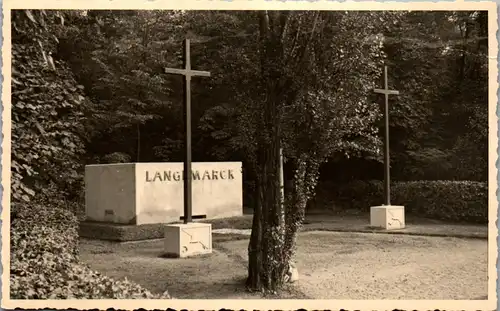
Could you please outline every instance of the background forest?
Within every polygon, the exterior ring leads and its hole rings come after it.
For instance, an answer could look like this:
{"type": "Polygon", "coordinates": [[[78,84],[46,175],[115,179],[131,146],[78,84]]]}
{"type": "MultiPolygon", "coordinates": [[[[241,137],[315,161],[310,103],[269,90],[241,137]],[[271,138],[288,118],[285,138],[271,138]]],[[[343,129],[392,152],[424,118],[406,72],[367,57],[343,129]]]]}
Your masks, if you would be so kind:
{"type": "MultiPolygon", "coordinates": [[[[279,33],[284,54],[271,49],[262,50],[262,26],[255,12],[231,11],[49,11],[19,10],[12,13],[12,219],[13,251],[19,262],[11,267],[11,285],[24,296],[49,295],[26,291],[33,280],[26,278],[26,271],[39,254],[26,252],[31,246],[21,241],[24,234],[43,219],[61,230],[77,230],[77,216],[83,211],[84,197],[83,179],[84,165],[97,163],[183,161],[182,77],[164,74],[164,67],[180,68],[182,64],[182,46],[184,38],[190,38],[193,68],[212,72],[210,78],[194,79],[192,93],[193,161],[242,161],[244,170],[244,206],[254,208],[262,123],[258,102],[267,102],[272,75],[286,77],[271,88],[279,101],[281,133],[285,158],[285,179],[291,184],[301,155],[313,151],[318,182],[316,195],[307,196],[308,208],[343,209],[362,209],[382,201],[381,180],[383,176],[381,131],[383,122],[380,106],[383,97],[372,93],[373,88],[382,86],[383,63],[389,65],[389,86],[401,93],[390,100],[391,173],[397,194],[403,202],[415,193],[405,185],[433,181],[443,202],[469,186],[467,196],[485,198],[488,172],[488,17],[486,11],[372,12],[294,12],[294,18],[277,32],[270,21],[269,43],[279,33]],[[48,210],[57,208],[66,222],[53,220],[48,210]],[[461,186],[445,191],[449,183],[458,181],[461,186]],[[262,71],[263,66],[273,70],[262,71]]],[[[54,245],[61,243],[74,251],[77,238],[61,240],[47,225],[29,234],[52,236],[54,245]]],[[[465,212],[484,221],[486,205],[481,211],[465,212]]],[[[285,13],[273,20],[278,26],[285,13]]]]}

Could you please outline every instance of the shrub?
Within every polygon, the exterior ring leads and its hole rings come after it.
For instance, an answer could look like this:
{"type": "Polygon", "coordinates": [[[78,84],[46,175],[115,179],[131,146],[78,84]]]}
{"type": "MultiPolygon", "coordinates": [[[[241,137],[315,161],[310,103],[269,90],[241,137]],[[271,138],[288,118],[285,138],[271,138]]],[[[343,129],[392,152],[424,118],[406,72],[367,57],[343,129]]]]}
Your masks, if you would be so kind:
{"type": "Polygon", "coordinates": [[[126,280],[117,281],[102,275],[81,264],[78,259],[78,244],[77,219],[72,212],[59,208],[47,208],[43,205],[33,203],[29,204],[17,204],[13,210],[11,225],[11,255],[10,278],[10,294],[12,299],[98,299],[102,298],[121,299],[170,298],[167,292],[162,295],[155,295],[138,285],[126,280]]]}
{"type": "Polygon", "coordinates": [[[394,203],[404,205],[407,211],[412,214],[437,219],[453,221],[462,221],[484,223],[488,223],[488,190],[487,183],[483,182],[465,181],[414,181],[412,182],[406,182],[396,183],[392,190],[394,203]]]}
{"type": "Polygon", "coordinates": [[[335,200],[339,205],[347,207],[351,209],[364,209],[368,207],[381,204],[383,199],[383,184],[379,181],[366,181],[356,180],[337,188],[335,195],[335,200]]]}
{"type": "Polygon", "coordinates": [[[12,196],[11,201],[27,202],[51,183],[57,184],[60,191],[65,191],[67,195],[75,195],[81,182],[81,159],[84,153],[84,142],[88,135],[86,114],[91,106],[90,100],[84,96],[83,86],[77,84],[72,73],[66,64],[52,57],[57,51],[58,40],[55,35],[57,27],[63,22],[65,13],[39,10],[14,10],[12,14],[12,80],[12,153],[11,168],[12,196]]]}
{"type": "Polygon", "coordinates": [[[105,163],[129,163],[131,160],[131,158],[129,154],[119,152],[115,152],[106,155],[102,158],[102,162],[105,163]]]}
{"type": "MultiPolygon", "coordinates": [[[[470,181],[412,181],[410,182],[396,182],[391,185],[391,203],[395,205],[404,205],[406,213],[431,218],[450,221],[461,221],[481,223],[488,223],[488,192],[487,183],[470,181]]],[[[364,210],[368,211],[370,206],[382,205],[384,196],[382,181],[355,181],[339,186],[329,185],[336,204],[347,208],[364,210]]]]}

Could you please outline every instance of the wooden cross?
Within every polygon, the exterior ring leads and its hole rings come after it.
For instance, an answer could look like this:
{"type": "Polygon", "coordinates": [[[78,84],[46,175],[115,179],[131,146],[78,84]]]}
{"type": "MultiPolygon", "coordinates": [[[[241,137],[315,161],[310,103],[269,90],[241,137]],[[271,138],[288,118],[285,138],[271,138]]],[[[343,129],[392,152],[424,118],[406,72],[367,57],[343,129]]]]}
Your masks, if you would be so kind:
{"type": "Polygon", "coordinates": [[[389,146],[389,95],[397,95],[400,93],[395,90],[389,90],[388,86],[387,66],[384,67],[384,89],[374,89],[375,93],[385,94],[385,108],[384,112],[385,120],[385,129],[384,152],[384,168],[385,166],[384,175],[384,182],[385,204],[387,206],[391,205],[390,200],[390,181],[389,146]]]}
{"type": "Polygon", "coordinates": [[[190,40],[186,38],[185,42],[184,69],[165,68],[165,73],[176,74],[180,74],[185,76],[184,90],[185,94],[184,108],[185,120],[185,130],[186,134],[185,139],[185,154],[184,169],[183,173],[184,177],[184,223],[186,224],[192,221],[192,182],[191,165],[192,161],[191,152],[191,135],[192,137],[191,128],[191,77],[196,76],[202,76],[209,77],[211,72],[191,70],[190,51],[190,40]]]}

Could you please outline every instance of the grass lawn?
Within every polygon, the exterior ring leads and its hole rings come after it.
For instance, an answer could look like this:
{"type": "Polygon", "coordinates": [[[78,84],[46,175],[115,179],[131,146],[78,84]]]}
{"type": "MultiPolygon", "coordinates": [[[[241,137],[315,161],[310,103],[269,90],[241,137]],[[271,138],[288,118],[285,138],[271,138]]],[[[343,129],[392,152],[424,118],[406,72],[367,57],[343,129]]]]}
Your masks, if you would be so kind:
{"type": "MultiPolygon", "coordinates": [[[[163,258],[163,241],[157,240],[141,242],[115,243],[104,241],[82,240],[80,244],[81,248],[80,258],[94,269],[113,278],[121,279],[125,277],[142,285],[153,292],[162,293],[167,290],[175,299],[261,299],[262,295],[248,293],[244,287],[247,271],[246,263],[231,253],[227,253],[219,247],[220,243],[214,236],[214,249],[213,254],[184,259],[163,258]]],[[[268,297],[271,298],[302,298],[301,294],[291,288],[278,297],[268,297]]],[[[243,244],[248,245],[248,240],[242,240],[243,244]]]]}
{"type": "MultiPolygon", "coordinates": [[[[370,233],[377,232],[382,233],[401,234],[431,236],[476,238],[487,239],[488,235],[488,226],[479,224],[457,224],[419,217],[412,215],[406,215],[406,229],[391,231],[382,231],[369,228],[369,213],[359,214],[360,213],[331,214],[319,211],[317,212],[312,211],[306,215],[302,231],[318,231],[359,232],[370,233]]],[[[203,220],[203,222],[212,223],[212,229],[223,229],[228,228],[244,230],[252,228],[252,215],[248,213],[242,216],[220,219],[203,220]]]]}

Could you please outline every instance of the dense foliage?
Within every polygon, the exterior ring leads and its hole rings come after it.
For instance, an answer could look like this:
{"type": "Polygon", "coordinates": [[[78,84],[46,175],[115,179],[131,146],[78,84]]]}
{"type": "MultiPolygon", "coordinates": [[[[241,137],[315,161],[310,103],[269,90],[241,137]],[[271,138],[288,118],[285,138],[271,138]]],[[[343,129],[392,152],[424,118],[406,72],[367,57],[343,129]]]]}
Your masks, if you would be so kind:
{"type": "MultiPolygon", "coordinates": [[[[75,230],[76,223],[68,212],[81,212],[83,165],[95,163],[183,161],[182,77],[163,73],[165,67],[181,68],[183,38],[191,38],[192,68],[211,72],[211,78],[194,78],[192,84],[193,161],[243,161],[245,203],[255,210],[251,242],[249,246],[249,289],[272,291],[281,288],[288,263],[293,258],[296,235],[301,225],[307,205],[315,198],[318,181],[334,180],[341,184],[354,179],[382,179],[380,130],[383,123],[378,105],[382,98],[371,91],[381,84],[383,64],[389,65],[389,85],[402,93],[390,99],[392,177],[396,180],[455,180],[448,181],[397,183],[393,196],[411,211],[438,218],[480,220],[487,214],[486,188],[488,153],[488,102],[487,13],[460,11],[411,12],[271,11],[248,12],[234,11],[70,11],[18,10],[12,14],[12,204],[13,259],[15,292],[18,297],[74,296],[83,297],[125,297],[118,282],[99,289],[94,286],[101,278],[77,263],[75,238],[59,242],[58,232],[75,230]],[[47,269],[67,269],[76,282],[70,283],[67,292],[52,293],[49,281],[38,278],[31,272],[45,264],[21,256],[50,257],[47,269]],[[278,174],[280,149],[285,157],[286,199],[281,198],[278,174]],[[50,215],[55,218],[43,224],[26,220],[26,206],[33,206],[33,214],[50,215]],[[42,292],[30,291],[38,282],[44,286],[42,292]],[[33,237],[23,242],[22,233],[33,237]],[[43,233],[47,239],[36,240],[43,233]]],[[[341,186],[340,201],[351,191],[368,202],[357,203],[365,209],[380,195],[377,181],[372,191],[366,184],[341,186]]],[[[131,296],[138,297],[146,292],[136,289],[131,296]]]]}
{"type": "MultiPolygon", "coordinates": [[[[389,66],[390,85],[401,92],[401,96],[391,97],[391,126],[392,176],[397,179],[452,179],[485,180],[487,173],[487,43],[487,12],[414,12],[364,14],[337,12],[316,15],[309,12],[295,12],[291,14],[283,38],[283,57],[269,61],[270,75],[282,74],[293,82],[283,82],[290,100],[296,97],[305,104],[280,109],[286,156],[294,157],[311,137],[320,139],[317,130],[325,127],[329,120],[328,155],[327,176],[348,176],[362,166],[358,178],[375,178],[368,173],[382,169],[379,134],[382,124],[377,103],[383,99],[370,91],[373,86],[381,86],[381,63],[386,62],[389,66]],[[302,131],[309,119],[303,109],[314,109],[329,112],[310,120],[319,128],[302,131]],[[322,88],[322,93],[294,87],[304,85],[307,89],[322,88]],[[354,156],[362,159],[361,163],[352,161],[354,156]],[[475,148],[476,142],[481,142],[482,148],[475,148]],[[298,115],[303,119],[289,122],[298,115]],[[358,30],[361,23],[369,26],[358,30]],[[311,103],[325,103],[315,107],[311,103]]],[[[131,161],[181,161],[183,138],[181,77],[162,73],[164,67],[182,67],[182,38],[190,37],[193,68],[211,71],[211,78],[193,78],[193,156],[195,161],[240,160],[244,162],[248,185],[256,181],[251,164],[256,158],[258,105],[265,98],[258,16],[248,12],[204,11],[170,12],[148,11],[90,11],[83,15],[76,15],[66,18],[66,30],[59,38],[60,43],[56,56],[68,64],[87,95],[97,104],[92,115],[93,126],[86,131],[92,135],[85,147],[87,159],[93,162],[102,161],[109,153],[122,152],[131,161]]],[[[288,176],[293,176],[293,165],[287,165],[288,176]]]]}
{"type": "Polygon", "coordinates": [[[84,94],[82,86],[76,83],[71,72],[64,63],[51,57],[59,41],[56,36],[65,20],[64,13],[24,10],[13,12],[12,83],[12,163],[11,233],[10,294],[12,299],[63,299],[82,298],[86,299],[107,298],[120,299],[169,298],[168,293],[158,296],[127,280],[114,280],[93,271],[79,262],[78,255],[78,195],[82,191],[81,186],[84,149],[82,144],[88,136],[84,135],[86,124],[85,113],[91,104],[84,94]]]}
{"type": "MultiPolygon", "coordinates": [[[[391,187],[391,200],[394,205],[405,205],[405,213],[417,216],[448,221],[484,223],[488,223],[488,187],[486,182],[464,181],[412,181],[408,182],[395,182],[391,187]]],[[[355,181],[340,185],[333,184],[325,185],[323,191],[328,193],[323,196],[323,204],[340,209],[367,210],[371,206],[377,206],[382,204],[383,194],[383,182],[375,180],[368,181],[355,181]]]]}
{"type": "Polygon", "coordinates": [[[10,278],[10,295],[12,299],[123,299],[170,298],[166,291],[162,296],[153,294],[140,286],[127,280],[114,280],[90,269],[78,261],[78,220],[72,212],[60,207],[55,207],[44,204],[22,203],[15,203],[15,211],[11,225],[11,255],[10,278]]]}
{"type": "Polygon", "coordinates": [[[85,97],[81,85],[77,84],[64,62],[54,59],[52,55],[57,46],[56,28],[64,21],[62,14],[48,14],[44,11],[13,11],[12,22],[12,133],[12,198],[14,202],[22,201],[27,202],[38,193],[43,193],[48,185],[57,184],[58,195],[69,197],[72,191],[80,191],[81,172],[82,164],[80,158],[84,153],[82,141],[85,121],[85,97]]]}
{"type": "Polygon", "coordinates": [[[393,157],[393,172],[396,178],[405,180],[430,179],[486,180],[488,171],[487,166],[487,115],[488,107],[487,12],[419,12],[409,13],[390,33],[391,39],[387,42],[385,49],[389,57],[393,79],[392,85],[402,93],[394,103],[391,114],[391,149],[393,157]]]}

